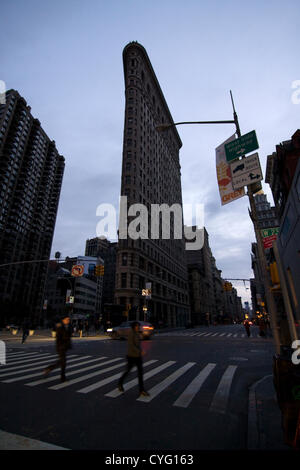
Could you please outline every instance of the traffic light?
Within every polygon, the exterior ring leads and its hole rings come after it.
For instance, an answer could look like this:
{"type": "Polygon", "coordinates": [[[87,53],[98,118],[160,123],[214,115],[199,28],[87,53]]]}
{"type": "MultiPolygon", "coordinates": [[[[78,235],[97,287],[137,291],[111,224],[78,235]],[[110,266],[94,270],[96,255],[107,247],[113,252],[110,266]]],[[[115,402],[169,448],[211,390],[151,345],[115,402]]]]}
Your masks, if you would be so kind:
{"type": "Polygon", "coordinates": [[[275,262],[270,263],[269,268],[271,279],[273,285],[272,290],[275,290],[280,289],[280,280],[278,272],[276,260],[275,262]]]}
{"type": "Polygon", "coordinates": [[[225,282],[223,286],[225,292],[226,291],[231,292],[232,290],[232,284],[230,282],[226,281],[225,282]]]}
{"type": "Polygon", "coordinates": [[[98,276],[104,276],[104,266],[102,265],[97,265],[95,269],[95,275],[98,276]]]}

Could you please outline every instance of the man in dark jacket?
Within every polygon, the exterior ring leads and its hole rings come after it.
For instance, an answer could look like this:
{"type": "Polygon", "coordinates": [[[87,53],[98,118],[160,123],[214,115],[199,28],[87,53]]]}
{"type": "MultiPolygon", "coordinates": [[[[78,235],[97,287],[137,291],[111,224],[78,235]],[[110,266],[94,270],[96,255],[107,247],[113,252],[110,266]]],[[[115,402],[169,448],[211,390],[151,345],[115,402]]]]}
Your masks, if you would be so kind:
{"type": "Polygon", "coordinates": [[[61,368],[61,380],[63,383],[66,379],[65,373],[66,365],[66,356],[67,350],[71,348],[71,340],[70,317],[67,315],[63,317],[61,322],[56,325],[56,350],[59,357],[58,361],[51,365],[47,367],[44,371],[44,375],[45,377],[54,369],[60,366],[61,368]]]}
{"type": "Polygon", "coordinates": [[[138,375],[140,396],[150,396],[144,389],[143,378],[142,355],[144,354],[142,350],[140,345],[139,328],[139,322],[133,322],[128,337],[128,345],[127,364],[127,368],[124,373],[119,380],[118,387],[120,392],[124,392],[123,383],[125,378],[129,373],[133,366],[136,366],[138,370],[138,375]]]}

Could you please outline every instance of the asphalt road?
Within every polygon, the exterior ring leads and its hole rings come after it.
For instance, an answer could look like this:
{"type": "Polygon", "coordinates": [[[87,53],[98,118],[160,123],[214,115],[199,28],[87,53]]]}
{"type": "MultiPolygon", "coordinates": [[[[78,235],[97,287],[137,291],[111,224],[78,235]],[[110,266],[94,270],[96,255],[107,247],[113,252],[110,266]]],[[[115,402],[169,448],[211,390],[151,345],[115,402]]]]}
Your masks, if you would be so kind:
{"type": "Polygon", "coordinates": [[[252,327],[252,336],[247,338],[242,325],[204,327],[159,334],[149,341],[143,341],[145,389],[150,393],[149,399],[138,399],[138,389],[135,370],[128,376],[123,395],[116,390],[119,375],[124,370],[127,342],[118,340],[87,338],[75,338],[67,362],[67,383],[60,384],[59,370],[53,371],[46,380],[42,378],[43,368],[55,360],[54,340],[34,340],[30,338],[22,345],[10,339],[6,342],[7,364],[0,366],[0,429],[6,432],[73,450],[132,450],[159,451],[174,450],[178,451],[207,450],[246,450],[247,444],[249,387],[263,377],[272,373],[272,359],[274,347],[272,338],[259,338],[257,327],[252,327]]]}

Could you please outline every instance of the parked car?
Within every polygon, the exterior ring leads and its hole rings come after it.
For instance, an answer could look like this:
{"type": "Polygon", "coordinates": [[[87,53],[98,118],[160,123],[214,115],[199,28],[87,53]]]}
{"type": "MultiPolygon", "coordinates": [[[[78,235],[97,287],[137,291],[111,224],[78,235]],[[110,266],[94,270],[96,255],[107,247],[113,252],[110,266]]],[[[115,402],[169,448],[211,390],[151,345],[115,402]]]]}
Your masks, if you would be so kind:
{"type": "MultiPolygon", "coordinates": [[[[122,323],[118,326],[110,328],[107,329],[107,333],[114,339],[119,339],[123,338],[123,339],[127,338],[132,325],[133,321],[128,321],[122,323]]],[[[151,337],[154,333],[154,328],[152,324],[147,322],[141,321],[139,321],[140,329],[139,327],[140,338],[143,339],[150,339],[151,337]]]]}

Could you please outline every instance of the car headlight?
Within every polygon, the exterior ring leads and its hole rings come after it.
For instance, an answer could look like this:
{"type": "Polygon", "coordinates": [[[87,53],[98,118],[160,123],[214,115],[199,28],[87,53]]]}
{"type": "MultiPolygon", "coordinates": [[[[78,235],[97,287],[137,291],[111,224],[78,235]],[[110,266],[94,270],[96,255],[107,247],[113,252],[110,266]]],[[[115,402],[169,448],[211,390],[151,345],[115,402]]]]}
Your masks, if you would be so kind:
{"type": "Polygon", "coordinates": [[[108,332],[112,332],[114,330],[112,328],[108,328],[107,331],[108,332]]]}

